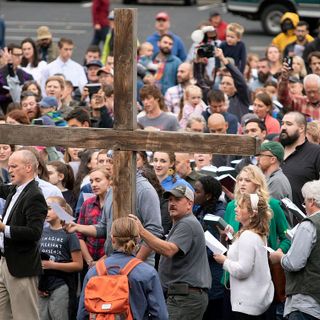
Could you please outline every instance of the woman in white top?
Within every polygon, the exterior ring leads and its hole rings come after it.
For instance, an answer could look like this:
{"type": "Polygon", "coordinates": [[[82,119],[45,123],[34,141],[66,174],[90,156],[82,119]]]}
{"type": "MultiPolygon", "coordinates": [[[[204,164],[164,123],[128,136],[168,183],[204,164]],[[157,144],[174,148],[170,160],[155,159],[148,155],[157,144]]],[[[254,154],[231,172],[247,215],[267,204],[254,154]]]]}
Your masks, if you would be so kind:
{"type": "Polygon", "coordinates": [[[38,56],[38,54],[35,42],[30,38],[26,38],[21,42],[21,46],[23,57],[22,56],[21,66],[24,71],[32,75],[34,79],[35,80],[36,80],[38,84],[41,84],[42,77],[43,71],[46,67],[47,63],[44,61],[39,61],[38,56]]]}
{"type": "Polygon", "coordinates": [[[227,255],[214,255],[215,260],[219,263],[223,264],[223,269],[230,273],[230,283],[232,311],[233,311],[237,320],[258,319],[266,319],[264,314],[272,302],[274,294],[274,288],[272,283],[268,261],[268,256],[266,247],[269,228],[269,221],[271,218],[271,212],[267,203],[261,195],[244,193],[237,201],[236,214],[236,218],[243,226],[236,235],[234,243],[230,246],[227,255]]]}

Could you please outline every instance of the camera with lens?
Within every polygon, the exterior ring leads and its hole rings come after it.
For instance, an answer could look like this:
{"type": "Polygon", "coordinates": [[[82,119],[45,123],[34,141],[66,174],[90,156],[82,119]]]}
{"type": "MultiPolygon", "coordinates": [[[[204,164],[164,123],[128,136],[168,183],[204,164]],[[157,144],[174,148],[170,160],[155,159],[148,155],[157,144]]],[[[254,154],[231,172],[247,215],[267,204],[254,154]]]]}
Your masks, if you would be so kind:
{"type": "Polygon", "coordinates": [[[211,44],[203,44],[202,46],[201,44],[197,51],[197,53],[198,57],[203,58],[209,58],[214,57],[215,46],[211,44]]]}
{"type": "Polygon", "coordinates": [[[216,38],[217,36],[215,28],[211,26],[206,26],[202,28],[197,30],[196,30],[192,33],[191,37],[194,42],[199,45],[197,50],[196,53],[199,58],[210,58],[214,57],[215,45],[216,38]]]}

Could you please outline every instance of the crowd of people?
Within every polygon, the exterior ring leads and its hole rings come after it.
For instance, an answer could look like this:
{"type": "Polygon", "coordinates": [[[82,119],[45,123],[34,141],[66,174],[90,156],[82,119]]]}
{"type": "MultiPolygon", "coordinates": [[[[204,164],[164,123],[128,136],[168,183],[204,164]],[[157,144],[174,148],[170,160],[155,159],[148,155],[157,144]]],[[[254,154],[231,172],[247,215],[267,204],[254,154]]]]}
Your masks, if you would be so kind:
{"type": "MultiPolygon", "coordinates": [[[[104,149],[86,149],[75,146],[67,148],[38,146],[0,145],[0,319],[42,319],[91,319],[96,314],[107,314],[113,303],[105,302],[99,312],[88,296],[93,293],[103,295],[117,290],[95,280],[104,274],[126,276],[129,283],[129,307],[117,312],[119,319],[210,319],[307,320],[320,318],[320,217],[320,26],[315,39],[310,35],[308,23],[300,20],[298,14],[286,12],[281,19],[281,31],[266,48],[264,56],[249,52],[243,37],[246,28],[235,22],[224,22],[220,13],[211,12],[207,21],[202,21],[192,36],[194,42],[188,53],[181,38],[171,30],[169,13],[160,12],[155,15],[155,31],[139,44],[137,56],[137,102],[139,130],[195,132],[204,134],[247,135],[262,141],[259,154],[245,156],[208,154],[175,152],[137,152],[136,193],[136,211],[128,217],[113,220],[113,151],[104,149]],[[206,245],[206,231],[226,247],[226,255],[211,251],[206,245]],[[282,202],[285,197],[307,216],[301,218],[291,212],[282,202]],[[224,219],[226,227],[216,227],[207,222],[208,215],[224,219]],[[297,226],[293,237],[287,231],[297,226]]],[[[94,37],[86,52],[83,65],[71,59],[75,44],[72,39],[62,38],[56,44],[48,25],[36,29],[36,41],[28,37],[20,43],[3,44],[0,56],[0,124],[29,125],[112,128],[114,120],[114,12],[102,16],[100,8],[94,0],[94,37]]],[[[108,1],[99,1],[105,13],[108,1]]]]}

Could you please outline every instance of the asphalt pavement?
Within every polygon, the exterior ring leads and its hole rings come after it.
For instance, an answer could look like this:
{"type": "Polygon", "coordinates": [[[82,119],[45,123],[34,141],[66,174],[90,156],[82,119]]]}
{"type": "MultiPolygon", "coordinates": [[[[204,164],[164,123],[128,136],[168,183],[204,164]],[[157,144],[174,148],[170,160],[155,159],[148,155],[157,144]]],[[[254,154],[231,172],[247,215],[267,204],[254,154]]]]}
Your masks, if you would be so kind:
{"type": "MultiPolygon", "coordinates": [[[[74,59],[81,63],[86,49],[90,43],[92,36],[91,9],[91,2],[77,2],[73,3],[59,2],[45,2],[41,1],[33,2],[19,1],[9,2],[0,0],[0,14],[5,20],[7,28],[6,37],[6,42],[19,42],[27,37],[36,38],[36,30],[40,25],[45,25],[49,26],[56,42],[60,37],[69,37],[73,39],[76,45],[74,53],[74,59]]],[[[198,0],[198,6],[186,7],[182,5],[182,1],[169,0],[165,3],[160,0],[143,0],[136,5],[127,6],[122,4],[121,0],[111,1],[111,8],[137,7],[138,11],[138,37],[141,43],[150,34],[154,32],[154,17],[157,12],[162,11],[167,11],[171,18],[171,30],[180,36],[185,43],[188,49],[192,43],[190,35],[203,20],[207,20],[210,11],[215,10],[220,11],[227,22],[237,22],[241,24],[245,27],[245,31],[244,40],[247,46],[249,52],[255,52],[263,55],[267,45],[271,42],[272,38],[264,34],[259,22],[250,21],[243,18],[226,13],[221,5],[218,1],[198,0]]]]}

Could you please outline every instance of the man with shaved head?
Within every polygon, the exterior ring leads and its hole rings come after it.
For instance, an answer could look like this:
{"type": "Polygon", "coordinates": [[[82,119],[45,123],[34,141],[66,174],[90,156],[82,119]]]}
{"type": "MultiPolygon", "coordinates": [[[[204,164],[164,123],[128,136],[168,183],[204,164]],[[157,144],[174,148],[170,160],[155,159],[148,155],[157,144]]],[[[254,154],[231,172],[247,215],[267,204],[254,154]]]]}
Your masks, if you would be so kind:
{"type": "Polygon", "coordinates": [[[178,67],[177,75],[177,79],[178,85],[168,88],[165,94],[165,101],[167,106],[169,110],[170,111],[178,115],[180,111],[180,102],[183,97],[185,88],[189,85],[191,84],[191,80],[193,79],[193,75],[191,63],[185,62],[178,67]]]}
{"type": "MultiPolygon", "coordinates": [[[[208,129],[210,133],[219,134],[227,134],[228,124],[228,123],[223,115],[219,113],[213,113],[208,119],[208,129]]],[[[235,160],[237,157],[233,155],[213,155],[213,157],[212,164],[217,167],[224,166],[231,166],[231,161],[235,160]]]]}
{"type": "Polygon", "coordinates": [[[208,128],[210,133],[221,134],[227,134],[228,124],[229,123],[225,120],[224,116],[219,113],[213,113],[208,119],[208,128]]]}
{"type": "Polygon", "coordinates": [[[8,163],[8,170],[10,174],[12,185],[0,185],[0,197],[6,200],[4,211],[0,221],[0,319],[13,319],[17,320],[28,319],[39,320],[38,303],[38,292],[37,287],[38,277],[42,272],[40,255],[38,243],[41,237],[43,226],[47,213],[47,207],[45,199],[34,178],[37,172],[38,162],[33,153],[28,150],[21,150],[13,153],[10,157],[8,163]]]}

